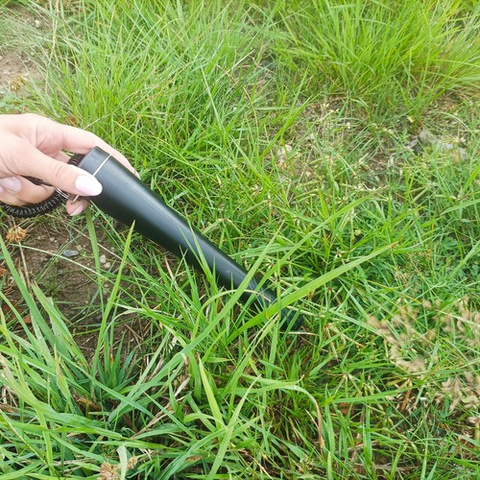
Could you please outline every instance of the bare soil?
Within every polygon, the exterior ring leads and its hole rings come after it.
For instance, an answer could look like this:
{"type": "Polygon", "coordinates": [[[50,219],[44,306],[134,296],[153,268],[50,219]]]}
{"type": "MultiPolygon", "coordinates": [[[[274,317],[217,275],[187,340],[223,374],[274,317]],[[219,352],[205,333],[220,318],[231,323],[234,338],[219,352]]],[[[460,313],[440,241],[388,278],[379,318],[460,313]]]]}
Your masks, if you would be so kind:
{"type": "MultiPolygon", "coordinates": [[[[29,81],[33,81],[36,83],[42,83],[42,76],[31,55],[31,52],[26,52],[7,43],[3,43],[0,38],[0,99],[4,96],[10,94],[21,96],[27,94],[25,84],[29,81]]],[[[10,9],[13,16],[21,22],[21,23],[37,29],[46,28],[43,19],[36,18],[33,13],[27,11],[19,6],[15,6],[10,9]]]]}
{"type": "MultiPolygon", "coordinates": [[[[61,311],[70,319],[83,315],[83,311],[89,305],[97,289],[96,269],[91,242],[87,235],[81,232],[84,228],[81,220],[75,222],[67,217],[63,218],[58,214],[52,214],[40,219],[34,219],[23,221],[19,223],[14,219],[5,217],[1,230],[2,237],[8,240],[9,234],[17,225],[25,231],[25,237],[19,241],[8,241],[8,250],[14,261],[16,268],[21,274],[27,285],[38,284],[46,295],[53,298],[61,311]]],[[[100,253],[102,257],[102,268],[111,269],[114,263],[111,259],[113,253],[100,246],[100,253]]],[[[12,285],[11,281],[7,280],[9,291],[9,299],[19,300],[18,288],[12,285]]]]}
{"type": "Polygon", "coordinates": [[[10,93],[15,94],[23,94],[25,91],[25,85],[28,80],[34,79],[35,81],[39,81],[41,77],[32,60],[22,53],[14,50],[7,51],[0,53],[0,96],[10,93]]]}
{"type": "MultiPolygon", "coordinates": [[[[115,271],[118,266],[118,258],[116,254],[101,244],[108,245],[108,240],[104,240],[103,228],[99,225],[96,238],[99,243],[100,271],[96,267],[92,244],[85,227],[85,220],[81,218],[72,219],[58,212],[41,218],[24,220],[20,224],[14,219],[3,215],[0,228],[0,232],[17,271],[30,291],[33,284],[38,285],[43,293],[50,298],[63,315],[72,332],[78,335],[78,341],[86,352],[94,349],[97,341],[95,331],[101,319],[100,294],[107,300],[110,290],[109,285],[104,280],[104,275],[115,271]],[[17,232],[20,226],[25,237],[18,241],[8,241],[13,231],[17,232]],[[99,278],[103,282],[100,289],[99,278]]],[[[10,303],[0,304],[7,321],[11,323],[11,328],[15,328],[15,316],[19,315],[29,324],[29,313],[27,305],[4,260],[0,260],[0,288],[10,303]]],[[[128,326],[117,331],[118,338],[126,335],[128,341],[138,338],[128,326]]]]}

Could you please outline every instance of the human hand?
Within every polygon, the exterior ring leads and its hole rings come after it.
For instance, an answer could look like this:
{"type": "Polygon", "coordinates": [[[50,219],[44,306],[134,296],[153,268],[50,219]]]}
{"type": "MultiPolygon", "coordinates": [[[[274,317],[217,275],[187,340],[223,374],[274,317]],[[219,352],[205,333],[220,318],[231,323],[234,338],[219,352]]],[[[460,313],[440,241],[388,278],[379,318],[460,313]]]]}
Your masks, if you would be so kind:
{"type": "MultiPolygon", "coordinates": [[[[0,202],[15,205],[38,203],[51,195],[55,187],[74,195],[87,196],[95,196],[101,192],[102,186],[94,177],[78,167],[66,164],[68,157],[63,151],[83,154],[97,146],[113,156],[131,171],[136,173],[125,157],[94,134],[78,128],[61,124],[36,114],[20,114],[18,115],[0,115],[0,202]],[[36,185],[24,178],[24,176],[36,177],[54,187],[36,185]]],[[[86,200],[80,199],[75,202],[67,201],[66,210],[71,215],[78,215],[89,205],[86,200]]]]}

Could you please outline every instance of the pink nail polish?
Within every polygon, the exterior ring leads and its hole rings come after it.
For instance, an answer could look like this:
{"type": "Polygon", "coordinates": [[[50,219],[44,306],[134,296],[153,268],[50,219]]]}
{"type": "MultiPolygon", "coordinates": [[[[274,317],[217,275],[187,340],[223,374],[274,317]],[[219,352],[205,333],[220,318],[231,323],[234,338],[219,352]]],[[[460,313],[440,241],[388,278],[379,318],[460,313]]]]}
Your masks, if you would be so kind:
{"type": "Polygon", "coordinates": [[[80,214],[84,211],[85,207],[81,206],[78,206],[74,211],[70,213],[70,216],[75,216],[80,214]]]}
{"type": "Polygon", "coordinates": [[[18,193],[21,189],[22,185],[21,181],[17,178],[13,177],[8,177],[0,179],[1,186],[5,189],[6,189],[14,193],[18,193]]]}
{"type": "Polygon", "coordinates": [[[77,177],[75,182],[75,186],[81,195],[88,196],[94,196],[99,194],[102,190],[102,185],[94,177],[83,175],[77,177]]]}

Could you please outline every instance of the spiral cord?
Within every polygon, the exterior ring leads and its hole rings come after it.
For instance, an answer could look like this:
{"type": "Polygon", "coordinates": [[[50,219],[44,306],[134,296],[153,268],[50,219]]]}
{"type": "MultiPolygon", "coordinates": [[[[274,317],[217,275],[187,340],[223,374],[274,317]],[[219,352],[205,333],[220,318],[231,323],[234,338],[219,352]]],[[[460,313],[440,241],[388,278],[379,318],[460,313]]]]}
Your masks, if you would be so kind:
{"type": "MultiPolygon", "coordinates": [[[[43,201],[35,204],[31,204],[23,206],[19,206],[11,205],[0,202],[4,212],[12,216],[23,219],[27,218],[31,218],[48,213],[54,210],[64,203],[66,198],[68,198],[68,194],[60,190],[55,190],[55,192],[43,201]]],[[[75,154],[68,160],[68,164],[76,166],[80,163],[84,156],[83,154],[75,154]]],[[[27,177],[32,183],[41,184],[38,180],[27,177]]]]}

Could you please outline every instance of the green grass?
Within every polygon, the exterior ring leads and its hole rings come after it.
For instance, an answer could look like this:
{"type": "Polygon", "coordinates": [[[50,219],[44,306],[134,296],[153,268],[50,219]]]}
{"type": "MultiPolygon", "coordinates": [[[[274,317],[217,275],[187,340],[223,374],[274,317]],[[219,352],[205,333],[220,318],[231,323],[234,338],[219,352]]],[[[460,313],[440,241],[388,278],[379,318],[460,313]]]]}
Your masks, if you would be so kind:
{"type": "MultiPolygon", "coordinates": [[[[293,1],[184,2],[135,0],[83,2],[21,2],[43,18],[50,28],[27,33],[23,39],[37,50],[46,85],[32,86],[29,98],[4,97],[2,110],[26,109],[92,130],[124,153],[135,165],[146,183],[232,257],[276,287],[283,303],[302,307],[306,321],[299,331],[282,331],[275,307],[255,315],[236,301],[242,292],[225,292],[208,275],[202,275],[95,211],[68,224],[89,237],[97,271],[84,270],[98,285],[79,318],[68,318],[40,276],[29,284],[14,259],[22,247],[2,242],[2,257],[9,274],[2,276],[0,362],[0,472],[2,478],[131,478],[478,479],[480,438],[480,300],[479,95],[480,13],[477,2],[383,1],[293,1]],[[418,152],[409,147],[423,127],[454,147],[451,151],[424,145],[418,152]],[[116,266],[109,272],[100,263],[100,243],[112,251],[116,266]],[[13,305],[8,296],[10,276],[21,293],[22,305],[13,305]],[[133,330],[134,348],[126,341],[133,330]]],[[[14,11],[2,6],[4,38],[13,42],[14,11]]]]}
{"type": "Polygon", "coordinates": [[[480,12],[478,3],[474,6],[459,0],[449,0],[442,2],[431,0],[368,2],[362,0],[344,1],[317,0],[305,2],[278,2],[278,15],[286,28],[277,49],[288,63],[293,62],[303,76],[306,69],[312,91],[323,89],[362,106],[368,116],[379,115],[385,117],[407,110],[415,119],[433,102],[445,94],[460,89],[464,92],[475,92],[477,88],[480,47],[478,40],[478,16],[480,12]]]}

